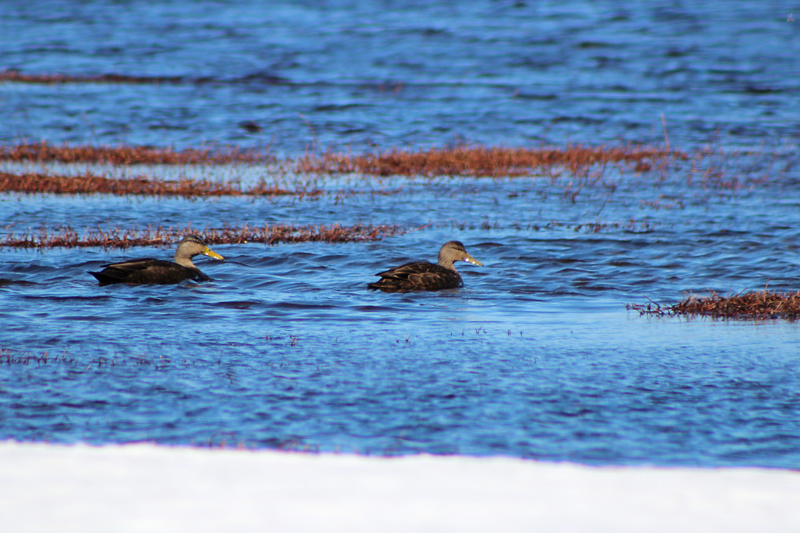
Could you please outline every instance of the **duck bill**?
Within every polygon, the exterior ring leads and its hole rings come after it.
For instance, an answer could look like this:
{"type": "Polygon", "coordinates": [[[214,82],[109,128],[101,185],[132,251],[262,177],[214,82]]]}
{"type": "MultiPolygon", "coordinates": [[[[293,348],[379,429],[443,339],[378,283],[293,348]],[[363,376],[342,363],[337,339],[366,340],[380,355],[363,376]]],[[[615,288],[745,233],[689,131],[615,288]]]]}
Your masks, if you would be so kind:
{"type": "Polygon", "coordinates": [[[470,263],[477,266],[485,266],[481,262],[477,260],[469,254],[467,253],[464,258],[463,260],[466,262],[470,263]]]}
{"type": "Polygon", "coordinates": [[[223,256],[220,255],[212,250],[207,246],[203,249],[203,254],[218,260],[224,260],[223,256]]]}

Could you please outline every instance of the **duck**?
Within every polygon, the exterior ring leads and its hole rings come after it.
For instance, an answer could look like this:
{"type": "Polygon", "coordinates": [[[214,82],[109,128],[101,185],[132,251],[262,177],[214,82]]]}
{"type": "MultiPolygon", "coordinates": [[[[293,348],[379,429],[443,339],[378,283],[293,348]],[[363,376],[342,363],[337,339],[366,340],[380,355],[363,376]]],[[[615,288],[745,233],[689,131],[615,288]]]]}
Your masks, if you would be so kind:
{"type": "Polygon", "coordinates": [[[458,241],[449,241],[442,246],[439,252],[437,264],[424,261],[407,263],[376,274],[382,278],[378,281],[367,285],[369,289],[390,292],[432,291],[457,288],[464,284],[454,265],[454,261],[464,261],[477,266],[483,266],[483,264],[468,253],[462,243],[458,241]]]}
{"type": "Polygon", "coordinates": [[[189,279],[196,281],[207,281],[211,279],[194,265],[191,259],[195,256],[202,254],[218,260],[224,260],[222,256],[211,250],[203,240],[193,234],[184,237],[178,244],[174,256],[174,262],[149,258],[144,258],[103,265],[103,270],[98,272],[89,271],[99,282],[100,286],[122,283],[135,285],[144,284],[176,284],[189,279]]]}

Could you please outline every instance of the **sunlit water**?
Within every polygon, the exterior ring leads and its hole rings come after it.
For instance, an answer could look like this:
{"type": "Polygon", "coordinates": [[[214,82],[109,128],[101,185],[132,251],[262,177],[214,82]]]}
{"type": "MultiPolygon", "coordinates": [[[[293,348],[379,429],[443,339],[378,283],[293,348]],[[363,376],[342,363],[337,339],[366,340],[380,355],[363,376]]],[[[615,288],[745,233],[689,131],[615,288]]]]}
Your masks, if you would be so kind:
{"type": "MultiPolygon", "coordinates": [[[[114,260],[137,256],[172,257],[170,248],[0,250],[0,438],[98,443],[139,441],[354,451],[377,454],[432,453],[498,454],[584,462],[797,467],[800,456],[800,325],[782,320],[756,322],[643,318],[625,309],[627,303],[676,302],[688,291],[797,290],[800,195],[797,188],[798,88],[797,28],[778,5],[762,2],[693,6],[665,2],[536,4],[465,2],[410,7],[376,2],[261,8],[259,3],[85,4],[37,3],[14,6],[0,33],[0,67],[47,73],[185,76],[186,83],[153,85],[0,85],[0,139],[198,146],[206,140],[248,147],[271,145],[276,154],[300,155],[306,147],[426,147],[465,140],[508,145],[627,142],[664,143],[663,112],[671,145],[691,152],[710,143],[717,155],[641,174],[622,168],[593,169],[587,179],[568,175],[505,179],[320,178],[316,184],[330,193],[316,199],[264,198],[172,199],[1,195],[0,222],[9,231],[161,226],[207,228],[249,224],[398,224],[413,231],[375,243],[215,246],[227,261],[197,260],[214,282],[166,287],[99,286],[87,272],[114,260]],[[465,288],[437,293],[390,295],[365,290],[377,271],[413,259],[434,260],[442,242],[458,238],[486,267],[460,266],[465,288]],[[243,120],[257,120],[265,132],[253,136],[236,126],[243,120]]],[[[268,168],[237,166],[218,168],[101,168],[107,175],[191,176],[254,181],[264,176],[292,184],[294,176],[272,177],[268,168]]],[[[64,166],[22,165],[28,169],[64,172],[64,166]]]]}

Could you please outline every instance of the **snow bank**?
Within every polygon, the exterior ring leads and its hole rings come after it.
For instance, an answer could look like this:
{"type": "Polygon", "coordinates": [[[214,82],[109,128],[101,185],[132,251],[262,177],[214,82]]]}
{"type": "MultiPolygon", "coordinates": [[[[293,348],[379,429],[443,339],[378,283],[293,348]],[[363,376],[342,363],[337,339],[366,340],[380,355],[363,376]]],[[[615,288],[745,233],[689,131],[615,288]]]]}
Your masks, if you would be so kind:
{"type": "Polygon", "coordinates": [[[147,444],[96,447],[0,442],[0,532],[172,532],[181,531],[204,532],[397,532],[646,532],[800,532],[800,472],[747,468],[704,469],[635,467],[596,467],[505,458],[419,456],[384,458],[344,455],[165,447],[147,444]]]}

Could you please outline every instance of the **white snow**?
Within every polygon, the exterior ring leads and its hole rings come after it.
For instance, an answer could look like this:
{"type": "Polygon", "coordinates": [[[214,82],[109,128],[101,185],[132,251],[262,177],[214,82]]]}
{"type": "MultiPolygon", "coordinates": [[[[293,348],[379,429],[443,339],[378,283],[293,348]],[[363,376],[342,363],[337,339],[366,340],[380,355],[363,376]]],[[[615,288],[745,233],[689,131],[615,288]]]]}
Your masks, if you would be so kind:
{"type": "Polygon", "coordinates": [[[714,468],[598,467],[507,458],[420,455],[397,458],[382,458],[343,454],[323,454],[173,447],[144,444],[94,447],[86,445],[69,446],[8,442],[0,443],[0,532],[15,532],[321,532],[398,532],[671,532],[800,532],[800,471],[747,468],[714,468]]]}

